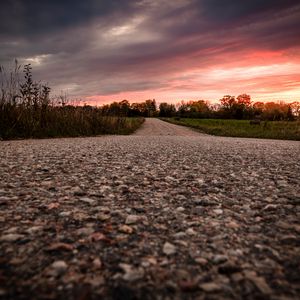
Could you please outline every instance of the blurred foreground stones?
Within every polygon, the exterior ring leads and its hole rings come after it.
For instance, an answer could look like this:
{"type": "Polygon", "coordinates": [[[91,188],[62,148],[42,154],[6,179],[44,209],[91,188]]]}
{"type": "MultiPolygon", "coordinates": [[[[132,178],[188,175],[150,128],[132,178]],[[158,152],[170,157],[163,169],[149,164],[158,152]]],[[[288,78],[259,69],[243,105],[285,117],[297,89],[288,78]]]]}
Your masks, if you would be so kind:
{"type": "MultiPolygon", "coordinates": [[[[15,141],[0,142],[0,295],[3,299],[226,299],[299,299],[300,289],[300,159],[300,142],[212,137],[191,132],[185,135],[186,130],[176,129],[176,135],[162,136],[166,129],[164,124],[160,135],[144,135],[142,131],[133,136],[118,136],[87,138],[15,141]]],[[[159,131],[159,121],[155,122],[155,131],[159,131]]]]}

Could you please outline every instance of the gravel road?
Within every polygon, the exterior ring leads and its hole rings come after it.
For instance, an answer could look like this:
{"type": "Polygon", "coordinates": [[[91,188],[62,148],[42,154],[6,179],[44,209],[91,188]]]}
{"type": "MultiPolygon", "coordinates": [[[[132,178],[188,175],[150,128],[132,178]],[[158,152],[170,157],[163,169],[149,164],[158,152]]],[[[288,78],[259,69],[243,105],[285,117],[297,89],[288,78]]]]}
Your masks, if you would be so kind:
{"type": "Polygon", "coordinates": [[[195,136],[199,137],[199,135],[206,135],[195,131],[195,130],[186,127],[180,126],[165,122],[162,121],[157,119],[147,119],[144,123],[139,130],[136,131],[134,135],[141,136],[191,136],[195,136]]]}
{"type": "Polygon", "coordinates": [[[227,299],[299,299],[300,287],[300,181],[300,142],[213,137],[150,118],[133,136],[115,136],[14,141],[0,141],[0,296],[4,299],[227,299]]]}

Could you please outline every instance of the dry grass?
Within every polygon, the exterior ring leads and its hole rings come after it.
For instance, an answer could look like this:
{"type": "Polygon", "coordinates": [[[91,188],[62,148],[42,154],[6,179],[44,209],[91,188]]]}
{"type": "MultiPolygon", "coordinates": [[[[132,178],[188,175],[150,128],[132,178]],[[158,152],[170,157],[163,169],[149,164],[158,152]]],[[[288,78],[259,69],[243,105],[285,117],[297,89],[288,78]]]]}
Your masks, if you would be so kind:
{"type": "Polygon", "coordinates": [[[28,138],[60,137],[71,136],[88,136],[106,134],[129,134],[136,130],[143,122],[143,118],[130,118],[114,116],[104,116],[101,109],[95,107],[67,105],[66,99],[62,97],[54,98],[50,98],[50,88],[46,85],[41,84],[32,80],[31,65],[24,65],[24,81],[20,80],[20,67],[16,61],[15,67],[12,71],[6,72],[1,66],[0,71],[1,75],[0,106],[0,139],[28,138]]]}

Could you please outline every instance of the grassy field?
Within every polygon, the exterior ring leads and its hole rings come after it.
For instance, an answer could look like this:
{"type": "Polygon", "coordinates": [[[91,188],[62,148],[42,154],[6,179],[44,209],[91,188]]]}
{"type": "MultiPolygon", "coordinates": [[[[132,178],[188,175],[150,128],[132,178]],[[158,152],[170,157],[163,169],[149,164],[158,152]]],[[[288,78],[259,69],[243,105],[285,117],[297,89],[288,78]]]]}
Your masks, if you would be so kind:
{"type": "Polygon", "coordinates": [[[208,134],[220,136],[240,137],[257,138],[277,139],[292,140],[300,140],[300,121],[295,121],[291,122],[285,121],[275,121],[263,122],[259,125],[250,125],[250,120],[230,120],[212,119],[208,119],[168,118],[163,118],[162,120],[176,124],[191,127],[208,134]]]}

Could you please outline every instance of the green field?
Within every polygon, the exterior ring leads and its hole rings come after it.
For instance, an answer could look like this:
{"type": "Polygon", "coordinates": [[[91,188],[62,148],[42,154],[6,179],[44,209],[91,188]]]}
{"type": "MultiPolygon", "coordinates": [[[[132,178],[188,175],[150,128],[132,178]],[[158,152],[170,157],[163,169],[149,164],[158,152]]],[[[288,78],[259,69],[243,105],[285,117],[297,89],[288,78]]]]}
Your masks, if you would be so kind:
{"type": "Polygon", "coordinates": [[[200,119],[178,118],[163,118],[162,120],[172,123],[185,126],[191,127],[208,134],[220,136],[238,137],[259,138],[275,139],[294,140],[300,140],[300,121],[262,121],[260,125],[251,125],[249,120],[232,120],[210,119],[200,119]]]}

